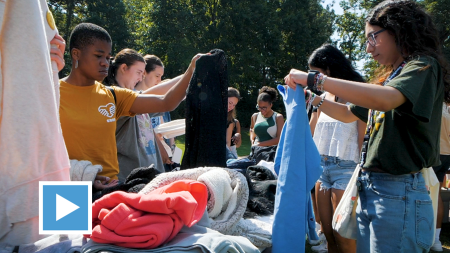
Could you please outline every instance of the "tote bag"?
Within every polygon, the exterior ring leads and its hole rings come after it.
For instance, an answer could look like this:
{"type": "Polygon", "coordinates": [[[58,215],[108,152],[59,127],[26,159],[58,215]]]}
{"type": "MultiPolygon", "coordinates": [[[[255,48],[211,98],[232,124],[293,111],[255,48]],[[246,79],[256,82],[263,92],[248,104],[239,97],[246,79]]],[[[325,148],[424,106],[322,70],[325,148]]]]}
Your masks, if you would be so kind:
{"type": "Polygon", "coordinates": [[[342,236],[349,239],[356,239],[358,231],[358,228],[356,218],[356,210],[358,197],[358,193],[357,180],[359,175],[360,169],[359,164],[355,169],[355,170],[337,207],[333,216],[332,225],[333,229],[339,233],[342,236]]]}

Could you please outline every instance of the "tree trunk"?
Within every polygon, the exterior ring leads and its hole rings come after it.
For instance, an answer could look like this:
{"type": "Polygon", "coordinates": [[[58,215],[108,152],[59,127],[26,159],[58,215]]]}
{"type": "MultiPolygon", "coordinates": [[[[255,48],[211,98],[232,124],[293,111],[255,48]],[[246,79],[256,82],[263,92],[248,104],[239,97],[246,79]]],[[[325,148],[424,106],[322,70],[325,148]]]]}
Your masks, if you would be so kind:
{"type": "Polygon", "coordinates": [[[71,30],[71,24],[73,16],[75,4],[74,5],[74,0],[66,0],[67,12],[67,16],[65,31],[65,38],[66,42],[68,42],[71,30]]]}

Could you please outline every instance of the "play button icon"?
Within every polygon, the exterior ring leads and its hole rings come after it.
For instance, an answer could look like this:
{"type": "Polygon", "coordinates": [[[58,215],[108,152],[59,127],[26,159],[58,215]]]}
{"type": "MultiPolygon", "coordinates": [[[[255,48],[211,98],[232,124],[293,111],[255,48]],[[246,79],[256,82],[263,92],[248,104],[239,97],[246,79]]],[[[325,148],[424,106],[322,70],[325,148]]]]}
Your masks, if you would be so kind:
{"type": "Polygon", "coordinates": [[[90,234],[92,231],[92,182],[88,181],[40,181],[39,184],[39,234],[90,234]]]}
{"type": "Polygon", "coordinates": [[[73,203],[57,194],[56,195],[56,221],[57,221],[71,213],[76,210],[80,207],[73,203]]]}

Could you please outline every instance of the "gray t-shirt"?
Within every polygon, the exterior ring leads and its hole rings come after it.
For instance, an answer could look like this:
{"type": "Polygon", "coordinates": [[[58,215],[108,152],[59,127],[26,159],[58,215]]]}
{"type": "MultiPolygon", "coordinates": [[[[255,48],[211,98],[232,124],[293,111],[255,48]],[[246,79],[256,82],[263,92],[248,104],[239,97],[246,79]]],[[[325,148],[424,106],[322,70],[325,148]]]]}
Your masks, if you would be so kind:
{"type": "Polygon", "coordinates": [[[124,182],[126,178],[133,169],[140,167],[146,167],[154,163],[156,169],[161,172],[165,171],[160,151],[156,142],[157,140],[151,123],[150,118],[162,115],[161,113],[138,115],[134,117],[122,117],[117,120],[116,136],[118,163],[119,161],[119,172],[118,177],[120,181],[124,182]]]}

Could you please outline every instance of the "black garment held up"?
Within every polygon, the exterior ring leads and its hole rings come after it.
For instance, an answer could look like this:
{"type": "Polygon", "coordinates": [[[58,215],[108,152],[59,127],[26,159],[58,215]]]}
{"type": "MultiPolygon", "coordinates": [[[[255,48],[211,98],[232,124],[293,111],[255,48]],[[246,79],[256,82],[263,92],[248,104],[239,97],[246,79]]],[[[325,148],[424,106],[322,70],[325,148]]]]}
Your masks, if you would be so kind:
{"type": "Polygon", "coordinates": [[[210,55],[206,55],[197,60],[195,71],[190,82],[186,99],[186,112],[185,116],[186,122],[185,151],[182,162],[181,169],[186,169],[207,166],[211,166],[226,167],[226,139],[228,90],[227,62],[225,54],[222,50],[218,49],[210,50],[210,55]]]}

